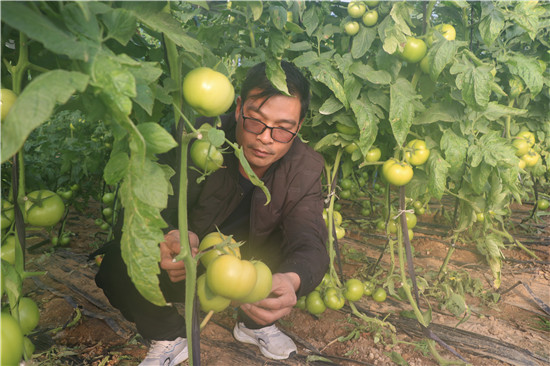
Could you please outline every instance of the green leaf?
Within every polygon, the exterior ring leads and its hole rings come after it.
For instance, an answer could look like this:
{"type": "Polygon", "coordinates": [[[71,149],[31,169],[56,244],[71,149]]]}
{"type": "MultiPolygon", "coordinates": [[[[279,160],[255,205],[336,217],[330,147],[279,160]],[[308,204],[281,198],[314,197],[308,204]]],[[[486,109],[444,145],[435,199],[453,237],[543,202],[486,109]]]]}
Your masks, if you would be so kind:
{"type": "Polygon", "coordinates": [[[327,63],[319,65],[312,65],[310,69],[312,76],[315,80],[324,84],[333,92],[335,96],[344,106],[347,110],[349,107],[349,103],[347,99],[346,94],[341,82],[339,73],[334,69],[327,63]]]}
{"type": "Polygon", "coordinates": [[[77,91],[82,92],[86,89],[88,82],[88,76],[82,73],[59,70],[47,72],[38,76],[31,81],[26,87],[13,105],[6,119],[2,121],[1,128],[1,143],[2,163],[12,156],[23,146],[24,142],[32,130],[44,123],[51,115],[57,104],[65,104],[72,95],[77,91]]]}
{"type": "Polygon", "coordinates": [[[207,137],[209,142],[215,147],[221,147],[225,141],[225,134],[223,130],[221,130],[214,128],[212,128],[208,130],[208,132],[207,137]]]}
{"type": "Polygon", "coordinates": [[[113,152],[110,157],[110,158],[105,167],[104,172],[104,179],[106,183],[110,185],[114,185],[121,181],[126,174],[129,164],[129,158],[127,153],[121,152],[113,152]]]}
{"type": "Polygon", "coordinates": [[[490,166],[483,162],[478,165],[470,168],[471,182],[473,190],[477,194],[481,194],[485,190],[485,186],[487,183],[492,170],[490,166]]]}
{"type": "Polygon", "coordinates": [[[498,121],[500,118],[510,116],[514,117],[524,115],[528,112],[526,111],[528,110],[515,108],[504,105],[498,104],[498,102],[490,102],[487,107],[487,109],[483,111],[482,115],[486,118],[491,121],[498,121]]]}
{"type": "Polygon", "coordinates": [[[321,152],[328,148],[332,147],[333,146],[341,146],[343,141],[340,134],[338,133],[332,133],[322,137],[314,146],[314,150],[321,152]]]}
{"type": "Polygon", "coordinates": [[[287,22],[287,14],[286,9],[281,6],[270,6],[269,8],[270,18],[274,26],[279,30],[283,30],[287,22]]]}
{"type": "Polygon", "coordinates": [[[142,135],[146,143],[147,152],[151,154],[157,154],[164,153],[168,151],[177,146],[177,142],[174,139],[171,134],[167,132],[164,128],[157,123],[151,122],[146,123],[137,124],[137,128],[142,135]]]}
{"type": "Polygon", "coordinates": [[[145,205],[161,209],[165,208],[167,205],[169,187],[170,183],[165,178],[164,172],[160,167],[158,163],[144,159],[140,162],[136,159],[131,159],[130,166],[129,175],[131,175],[132,185],[132,191],[135,197],[141,201],[145,205]]]}
{"type": "Polygon", "coordinates": [[[399,77],[390,87],[390,112],[389,119],[393,133],[398,145],[402,146],[403,145],[408,134],[416,111],[422,111],[424,107],[420,102],[421,96],[417,95],[415,90],[408,80],[399,77]]]}
{"type": "Polygon", "coordinates": [[[482,19],[479,25],[479,30],[482,38],[485,44],[491,46],[503,29],[505,24],[503,15],[500,9],[496,8],[493,3],[487,2],[482,4],[482,13],[481,17],[482,19]]]}
{"type": "Polygon", "coordinates": [[[362,58],[370,48],[373,42],[376,38],[376,30],[373,28],[361,27],[360,31],[353,37],[351,50],[351,54],[354,59],[362,58]]]}
{"type": "Polygon", "coordinates": [[[542,90],[544,78],[543,77],[539,62],[533,57],[528,57],[521,54],[516,54],[508,58],[507,65],[512,74],[520,76],[530,90],[534,97],[542,90]]]}
{"type": "MultiPolygon", "coordinates": [[[[255,21],[259,20],[262,14],[263,10],[263,5],[262,1],[250,1],[246,3],[248,7],[251,11],[253,16],[253,20],[255,21]]],[[[286,13],[285,15],[285,20],[286,18],[286,13]]]]}
{"type": "Polygon", "coordinates": [[[363,64],[359,62],[356,62],[351,66],[350,71],[355,75],[374,84],[381,85],[385,85],[390,84],[391,80],[391,75],[387,71],[383,70],[377,70],[373,69],[370,65],[363,64]]]}
{"type": "Polygon", "coordinates": [[[307,36],[311,36],[315,31],[319,25],[320,21],[319,15],[318,12],[319,11],[317,7],[310,7],[304,12],[302,22],[306,29],[307,36]]]}
{"type": "Polygon", "coordinates": [[[449,163],[443,159],[437,150],[432,150],[429,158],[427,163],[430,174],[429,175],[428,189],[432,197],[439,199],[441,199],[445,191],[446,185],[447,174],[450,167],[449,163]]]}
{"type": "Polygon", "coordinates": [[[127,2],[125,1],[121,3],[123,7],[135,15],[137,19],[153,30],[162,33],[176,44],[181,47],[186,51],[199,56],[203,56],[203,47],[200,42],[186,33],[179,22],[170,14],[158,9],[159,5],[154,2],[146,2],[142,1],[132,2],[127,2]]]}
{"type": "Polygon", "coordinates": [[[137,20],[133,14],[125,9],[120,8],[116,9],[112,9],[108,12],[101,15],[101,19],[105,25],[107,30],[107,37],[117,40],[121,45],[126,45],[135,33],[136,32],[137,20]]]}
{"type": "Polygon", "coordinates": [[[450,72],[453,74],[457,74],[456,81],[456,86],[461,91],[464,101],[471,107],[476,110],[478,110],[486,108],[490,99],[492,76],[490,73],[490,67],[485,65],[477,67],[464,58],[459,62],[455,62],[451,68],[450,72]]]}
{"type": "Polygon", "coordinates": [[[95,16],[90,11],[86,2],[80,3],[69,3],[61,8],[61,13],[63,17],[64,23],[71,32],[92,40],[97,42],[101,40],[101,33],[99,25],[95,16]]]}
{"type": "Polygon", "coordinates": [[[453,174],[461,172],[466,160],[468,145],[469,145],[467,140],[457,135],[450,129],[446,129],[443,134],[441,138],[440,144],[446,160],[449,165],[449,172],[453,174]]]}
{"type": "Polygon", "coordinates": [[[417,115],[416,116],[413,121],[413,124],[420,125],[443,122],[454,122],[461,119],[463,115],[463,108],[460,104],[451,102],[444,102],[440,103],[434,103],[427,109],[423,112],[417,115]]]}
{"type": "Polygon", "coordinates": [[[441,73],[447,65],[451,63],[454,58],[456,54],[457,49],[462,42],[452,41],[448,41],[444,40],[435,43],[430,49],[427,55],[429,61],[430,69],[430,78],[434,81],[436,81],[441,73]]]}
{"type": "Polygon", "coordinates": [[[2,4],[2,22],[4,22],[13,28],[25,33],[29,38],[37,41],[43,44],[45,48],[55,53],[65,55],[72,59],[87,61],[90,57],[90,53],[86,44],[78,41],[76,37],[61,30],[45,16],[31,9],[29,3],[15,2],[6,2],[2,4]]]}
{"type": "Polygon", "coordinates": [[[273,85],[275,87],[285,95],[290,95],[287,85],[286,80],[286,75],[279,61],[269,57],[266,61],[266,75],[270,81],[273,85]]]}
{"type": "Polygon", "coordinates": [[[462,315],[466,309],[466,305],[463,296],[459,295],[460,294],[453,293],[447,300],[444,305],[446,309],[450,312],[456,317],[458,317],[462,315]]]}
{"type": "Polygon", "coordinates": [[[262,190],[266,197],[266,201],[265,205],[268,205],[271,200],[271,196],[269,191],[262,180],[255,174],[250,166],[248,161],[244,155],[241,147],[235,146],[234,152],[236,157],[238,158],[249,179],[254,185],[258,187],[262,190]]]}
{"type": "Polygon", "coordinates": [[[366,97],[352,101],[350,106],[354,113],[356,118],[357,124],[359,128],[359,139],[357,143],[363,155],[365,157],[375,140],[378,132],[378,128],[377,124],[378,120],[374,114],[372,106],[366,97]]]}
{"type": "Polygon", "coordinates": [[[329,115],[334,113],[338,111],[343,108],[343,104],[333,95],[329,95],[331,96],[327,99],[325,101],[319,109],[319,113],[320,113],[324,115],[329,115]]]}

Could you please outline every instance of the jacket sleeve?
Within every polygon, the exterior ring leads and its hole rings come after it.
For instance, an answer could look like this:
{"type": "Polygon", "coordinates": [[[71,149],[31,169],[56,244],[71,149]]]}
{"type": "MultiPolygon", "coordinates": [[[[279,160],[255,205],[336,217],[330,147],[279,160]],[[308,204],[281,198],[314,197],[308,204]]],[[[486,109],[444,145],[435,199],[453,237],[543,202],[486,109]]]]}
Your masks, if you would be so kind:
{"type": "MultiPolygon", "coordinates": [[[[322,217],[323,203],[323,195],[320,175],[322,169],[318,169],[318,174],[311,174],[304,180],[303,174],[299,181],[304,193],[300,197],[288,210],[284,212],[282,224],[284,240],[283,251],[283,261],[276,271],[280,273],[287,272],[295,272],[300,276],[301,284],[297,292],[298,297],[309,294],[320,283],[329,266],[329,258],[326,247],[328,235],[326,226],[322,217]]],[[[289,190],[294,189],[292,182],[289,186],[289,190]]]]}

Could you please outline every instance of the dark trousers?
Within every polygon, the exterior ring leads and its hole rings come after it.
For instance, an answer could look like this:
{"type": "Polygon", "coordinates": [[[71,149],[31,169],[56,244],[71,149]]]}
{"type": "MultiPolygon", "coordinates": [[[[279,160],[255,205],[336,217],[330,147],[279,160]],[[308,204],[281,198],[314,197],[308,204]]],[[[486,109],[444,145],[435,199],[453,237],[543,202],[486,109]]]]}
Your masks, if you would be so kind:
{"type": "MultiPolygon", "coordinates": [[[[127,320],[135,323],[139,333],[147,340],[173,340],[179,337],[186,337],[185,319],[179,313],[175,307],[169,306],[158,306],[151,303],[140,294],[131,280],[127,272],[127,268],[121,256],[120,245],[116,244],[107,248],[98,273],[95,279],[97,286],[103,290],[111,305],[119,310],[127,320]]],[[[167,302],[185,302],[185,280],[175,283],[171,281],[165,271],[161,270],[159,277],[160,288],[167,302]]],[[[244,322],[246,327],[250,329],[257,329],[263,327],[255,323],[239,310],[238,315],[238,320],[244,322]]]]}

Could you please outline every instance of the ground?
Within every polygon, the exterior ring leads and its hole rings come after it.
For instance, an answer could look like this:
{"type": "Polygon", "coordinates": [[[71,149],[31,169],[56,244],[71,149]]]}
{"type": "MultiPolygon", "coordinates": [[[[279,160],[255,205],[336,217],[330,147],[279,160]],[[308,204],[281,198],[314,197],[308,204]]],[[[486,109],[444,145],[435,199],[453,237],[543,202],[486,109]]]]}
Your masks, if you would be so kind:
{"type": "MultiPolygon", "coordinates": [[[[511,244],[505,249],[500,296],[497,302],[488,300],[491,290],[492,278],[489,268],[472,243],[457,243],[448,268],[449,276],[461,273],[481,280],[484,296],[467,296],[465,301],[471,314],[465,319],[452,315],[448,309],[431,301],[432,321],[430,328],[433,332],[472,365],[549,365],[549,315],[543,311],[550,305],[549,276],[550,218],[543,215],[537,224],[532,221],[520,224],[521,220],[529,215],[533,205],[527,204],[513,208],[513,232],[515,237],[539,257],[536,261],[523,250],[511,244]]],[[[70,212],[67,228],[74,233],[70,246],[65,248],[53,248],[42,232],[32,232],[28,242],[27,270],[45,271],[44,275],[25,280],[24,292],[39,303],[41,314],[39,326],[30,337],[36,346],[35,356],[26,365],[137,365],[148,351],[132,324],[126,321],[117,310],[112,308],[93,280],[98,267],[88,256],[106,238],[93,223],[100,210],[99,204],[92,202],[84,212],[70,212]]],[[[375,328],[368,329],[362,321],[351,315],[349,305],[338,311],[328,310],[317,318],[298,308],[278,324],[298,344],[298,355],[290,360],[272,361],[264,358],[255,346],[241,344],[232,337],[235,313],[233,309],[214,315],[201,333],[201,365],[304,365],[308,364],[367,365],[438,365],[435,360],[424,348],[422,331],[415,320],[402,316],[402,311],[412,310],[410,304],[390,295],[385,302],[379,304],[366,296],[356,303],[357,308],[371,318],[383,319],[395,327],[395,342],[388,336],[380,338],[375,328]]],[[[342,252],[344,278],[364,275],[384,250],[386,241],[358,212],[357,205],[348,200],[342,209],[347,229],[347,236],[338,242],[342,252]]],[[[415,268],[422,268],[421,275],[431,270],[438,271],[450,247],[449,228],[441,217],[440,203],[431,205],[427,213],[419,217],[413,241],[415,268]]],[[[390,255],[386,250],[379,267],[386,273],[390,265],[390,255]]],[[[438,345],[438,350],[444,358],[457,361],[457,357],[438,345]]],[[[422,310],[427,310],[428,302],[425,298],[421,302],[422,310]]],[[[390,328],[381,328],[382,334],[390,328]]]]}

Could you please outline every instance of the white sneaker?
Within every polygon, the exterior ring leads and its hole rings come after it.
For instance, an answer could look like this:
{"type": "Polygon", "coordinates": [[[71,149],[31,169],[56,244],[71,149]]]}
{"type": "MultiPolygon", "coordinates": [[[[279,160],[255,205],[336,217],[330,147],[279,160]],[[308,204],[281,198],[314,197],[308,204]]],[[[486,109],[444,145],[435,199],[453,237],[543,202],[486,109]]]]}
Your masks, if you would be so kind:
{"type": "Polygon", "coordinates": [[[138,366],[173,366],[181,363],[188,359],[188,343],[186,338],[179,337],[172,341],[154,341],[153,340],[146,357],[138,366]]]}
{"type": "Polygon", "coordinates": [[[298,351],[294,342],[274,325],[258,329],[249,329],[241,322],[237,322],[233,331],[233,335],[238,341],[259,346],[261,353],[266,357],[277,360],[287,359],[298,351]]]}

